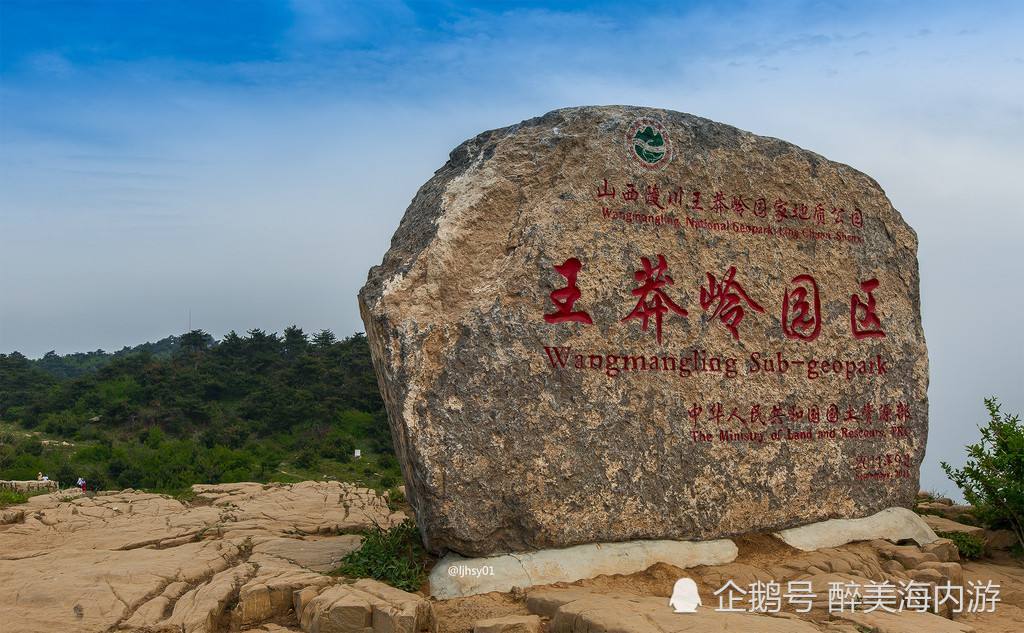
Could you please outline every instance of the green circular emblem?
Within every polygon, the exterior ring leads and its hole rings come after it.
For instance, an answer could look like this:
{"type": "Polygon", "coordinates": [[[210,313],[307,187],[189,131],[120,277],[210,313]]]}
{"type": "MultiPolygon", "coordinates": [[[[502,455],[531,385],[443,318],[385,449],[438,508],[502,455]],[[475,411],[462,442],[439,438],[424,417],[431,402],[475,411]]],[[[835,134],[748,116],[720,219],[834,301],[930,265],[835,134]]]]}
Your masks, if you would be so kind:
{"type": "Polygon", "coordinates": [[[663,135],[655,130],[651,126],[647,126],[636,132],[633,139],[634,150],[639,158],[647,163],[654,164],[661,160],[665,155],[667,148],[666,148],[663,135]]]}
{"type": "Polygon", "coordinates": [[[627,130],[625,141],[631,158],[646,169],[662,169],[672,158],[672,149],[667,129],[660,121],[649,118],[642,118],[633,122],[627,130]]]}

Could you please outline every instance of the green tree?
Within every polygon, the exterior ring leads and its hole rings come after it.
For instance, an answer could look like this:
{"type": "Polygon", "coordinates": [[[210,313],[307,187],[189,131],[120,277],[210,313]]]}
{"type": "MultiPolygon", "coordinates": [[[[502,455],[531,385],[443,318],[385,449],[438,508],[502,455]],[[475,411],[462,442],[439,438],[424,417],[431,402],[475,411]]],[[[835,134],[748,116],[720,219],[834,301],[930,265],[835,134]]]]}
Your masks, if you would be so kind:
{"type": "Polygon", "coordinates": [[[296,465],[305,469],[313,469],[319,464],[319,456],[315,447],[310,444],[306,444],[301,448],[296,456],[295,461],[296,465]]]}
{"type": "Polygon", "coordinates": [[[324,329],[317,333],[313,338],[313,344],[318,348],[323,349],[327,349],[334,345],[337,340],[333,332],[327,329],[324,329]]]}
{"type": "Polygon", "coordinates": [[[343,463],[352,461],[355,447],[354,440],[339,429],[335,429],[328,433],[323,439],[320,444],[320,453],[323,457],[334,459],[343,463]]]}
{"type": "Polygon", "coordinates": [[[974,506],[980,518],[993,527],[1007,526],[1015,532],[1020,543],[1024,544],[1024,426],[1020,424],[1019,416],[1003,413],[997,398],[984,399],[989,418],[985,426],[980,427],[981,441],[967,447],[968,460],[963,468],[955,469],[945,462],[940,463],[947,475],[962,491],[966,500],[974,506]]]}
{"type": "Polygon", "coordinates": [[[179,349],[183,352],[194,354],[200,353],[206,350],[213,345],[214,341],[211,335],[200,329],[188,331],[179,338],[179,349]]]}
{"type": "Polygon", "coordinates": [[[61,487],[66,488],[74,485],[74,484],[77,479],[74,469],[68,461],[62,461],[53,472],[52,479],[58,482],[61,487]]]}
{"type": "Polygon", "coordinates": [[[283,343],[283,350],[286,356],[293,359],[299,357],[306,352],[308,345],[308,338],[301,328],[293,325],[284,330],[283,343]]]}

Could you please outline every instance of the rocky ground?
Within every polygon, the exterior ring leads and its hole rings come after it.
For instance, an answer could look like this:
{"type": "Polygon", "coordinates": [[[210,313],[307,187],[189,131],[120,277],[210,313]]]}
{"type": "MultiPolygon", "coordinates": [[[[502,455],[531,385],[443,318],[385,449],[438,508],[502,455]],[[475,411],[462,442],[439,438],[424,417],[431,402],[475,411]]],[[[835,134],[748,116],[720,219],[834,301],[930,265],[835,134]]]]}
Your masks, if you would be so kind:
{"type": "MultiPolygon", "coordinates": [[[[873,540],[815,552],[800,552],[765,534],[738,540],[740,558],[727,565],[682,570],[663,564],[630,576],[608,576],[576,583],[439,601],[394,589],[372,580],[352,580],[325,575],[360,543],[356,533],[373,525],[392,526],[405,517],[374,492],[343,484],[306,482],[292,485],[235,484],[194,487],[195,497],[186,503],[161,495],[127,491],[90,496],[65,492],[34,497],[26,504],[0,510],[0,632],[60,632],[170,631],[190,633],[250,630],[271,633],[302,631],[309,633],[412,633],[430,629],[442,633],[590,633],[672,633],[690,631],[777,632],[1016,632],[1024,630],[1024,565],[1001,549],[1000,535],[988,534],[991,555],[980,561],[963,562],[950,541],[920,547],[873,540]],[[828,614],[823,590],[832,581],[865,583],[868,579],[926,583],[992,581],[1002,586],[996,613],[948,617],[927,613],[828,614]],[[821,595],[808,614],[718,613],[716,592],[729,578],[741,587],[756,581],[810,580],[821,595]],[[674,614],[667,604],[674,582],[684,575],[696,580],[705,606],[694,614],[674,614]]],[[[930,510],[951,523],[966,507],[940,503],[930,510]]]]}

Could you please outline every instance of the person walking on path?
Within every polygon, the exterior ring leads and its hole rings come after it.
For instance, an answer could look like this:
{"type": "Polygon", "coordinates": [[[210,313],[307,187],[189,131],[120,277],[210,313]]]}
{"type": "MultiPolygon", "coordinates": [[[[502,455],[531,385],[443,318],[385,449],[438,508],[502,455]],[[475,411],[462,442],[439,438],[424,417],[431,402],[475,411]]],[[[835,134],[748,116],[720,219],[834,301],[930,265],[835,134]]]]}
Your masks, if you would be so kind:
{"type": "Polygon", "coordinates": [[[79,477],[76,483],[78,487],[80,487],[83,493],[86,492],[87,487],[85,478],[79,477]]]}

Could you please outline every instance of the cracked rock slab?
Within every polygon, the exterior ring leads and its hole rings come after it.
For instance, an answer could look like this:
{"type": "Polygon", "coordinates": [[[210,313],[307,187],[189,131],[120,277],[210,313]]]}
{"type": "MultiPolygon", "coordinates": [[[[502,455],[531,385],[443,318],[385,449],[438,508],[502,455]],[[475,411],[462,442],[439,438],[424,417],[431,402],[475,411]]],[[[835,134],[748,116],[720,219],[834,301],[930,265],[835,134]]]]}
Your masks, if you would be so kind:
{"type": "Polygon", "coordinates": [[[295,591],[308,587],[319,588],[336,581],[319,573],[357,545],[359,536],[337,535],[339,531],[361,531],[377,525],[391,527],[405,518],[389,509],[384,499],[370,490],[336,482],[305,482],[293,485],[244,483],[194,487],[198,503],[188,504],[170,497],[129,490],[95,495],[51,494],[34,497],[14,508],[22,518],[0,526],[0,629],[5,633],[90,633],[121,630],[170,630],[197,633],[233,626],[249,626],[290,613],[295,591]]]}
{"type": "Polygon", "coordinates": [[[519,616],[514,615],[501,617],[484,619],[476,621],[473,626],[473,633],[541,633],[542,629],[542,625],[540,617],[536,615],[531,615],[519,616]]]}
{"type": "Polygon", "coordinates": [[[561,582],[570,582],[602,575],[630,574],[642,571],[657,563],[666,563],[681,568],[694,567],[700,565],[721,565],[735,560],[738,552],[736,545],[729,539],[701,542],[667,541],[638,541],[615,543],[595,543],[564,548],[477,558],[465,558],[455,554],[450,554],[441,559],[433,569],[429,577],[431,595],[439,600],[499,591],[506,592],[516,587],[524,588],[561,582]]]}
{"type": "Polygon", "coordinates": [[[314,594],[309,588],[298,593],[296,605],[301,629],[308,633],[415,633],[434,629],[434,616],[431,604],[423,597],[394,588],[374,580],[363,579],[350,584],[338,584],[327,587],[314,594]]]}
{"type": "Polygon", "coordinates": [[[961,533],[973,536],[980,539],[985,539],[985,528],[971,525],[964,524],[939,516],[927,514],[922,516],[922,520],[933,530],[937,532],[944,532],[961,533]]]}
{"type": "Polygon", "coordinates": [[[325,573],[337,569],[345,556],[359,548],[363,537],[358,535],[351,534],[332,537],[310,537],[302,539],[290,538],[276,538],[261,543],[254,548],[254,552],[274,556],[311,570],[325,573]]]}

